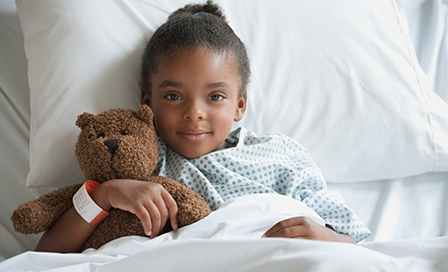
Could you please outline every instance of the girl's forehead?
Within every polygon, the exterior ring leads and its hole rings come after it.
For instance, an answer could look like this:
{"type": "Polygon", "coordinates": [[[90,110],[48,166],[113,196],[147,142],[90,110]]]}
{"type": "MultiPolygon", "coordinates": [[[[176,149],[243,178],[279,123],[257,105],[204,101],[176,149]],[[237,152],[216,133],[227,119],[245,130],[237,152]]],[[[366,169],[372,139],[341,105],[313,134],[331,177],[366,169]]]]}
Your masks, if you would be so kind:
{"type": "Polygon", "coordinates": [[[218,63],[229,62],[233,62],[232,64],[236,65],[235,59],[235,55],[232,51],[226,50],[221,50],[211,49],[207,47],[203,46],[188,48],[181,48],[168,53],[162,56],[159,60],[158,65],[166,65],[173,61],[174,61],[191,57],[196,58],[200,58],[203,60],[207,60],[211,62],[218,63]]]}
{"type": "Polygon", "coordinates": [[[158,68],[154,76],[161,75],[159,74],[171,75],[177,72],[186,70],[192,72],[194,71],[201,72],[205,75],[214,72],[218,75],[221,74],[226,74],[238,77],[240,77],[234,54],[227,51],[219,51],[201,47],[199,48],[194,48],[190,49],[188,48],[176,51],[160,59],[158,63],[158,68]]]}

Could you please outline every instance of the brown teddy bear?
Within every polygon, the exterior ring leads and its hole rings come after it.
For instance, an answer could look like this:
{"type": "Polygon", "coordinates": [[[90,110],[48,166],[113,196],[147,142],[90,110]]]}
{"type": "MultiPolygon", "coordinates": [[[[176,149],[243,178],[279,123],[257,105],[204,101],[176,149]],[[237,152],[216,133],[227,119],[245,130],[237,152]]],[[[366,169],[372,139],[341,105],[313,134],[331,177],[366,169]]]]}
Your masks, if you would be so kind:
{"type": "MultiPolygon", "coordinates": [[[[80,166],[86,178],[101,183],[113,179],[137,179],[161,184],[173,197],[178,206],[178,221],[179,227],[191,224],[207,216],[211,211],[204,199],[187,187],[176,181],[165,177],[150,177],[158,162],[158,142],[153,123],[153,112],[147,105],[141,105],[137,111],[122,109],[111,109],[96,115],[85,113],[79,115],[76,124],[81,129],[76,146],[76,155],[80,166]]],[[[62,214],[73,206],[72,200],[73,196],[82,185],[82,183],[61,188],[44,195],[35,200],[26,202],[18,207],[13,213],[11,218],[16,231],[25,234],[35,234],[44,231],[53,225],[62,214]]],[[[98,226],[83,246],[83,250],[87,248],[97,248],[114,239],[125,236],[134,235],[145,236],[141,222],[134,214],[118,209],[111,209],[109,214],[98,226]]],[[[170,225],[166,225],[165,232],[170,225]]]]}

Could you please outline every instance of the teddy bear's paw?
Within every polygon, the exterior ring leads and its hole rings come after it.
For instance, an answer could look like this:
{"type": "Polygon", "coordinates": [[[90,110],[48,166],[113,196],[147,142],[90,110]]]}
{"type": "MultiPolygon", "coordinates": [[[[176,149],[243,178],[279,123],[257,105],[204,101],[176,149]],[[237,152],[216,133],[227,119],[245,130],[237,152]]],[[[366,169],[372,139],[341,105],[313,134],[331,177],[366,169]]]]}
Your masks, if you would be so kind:
{"type": "Polygon", "coordinates": [[[178,216],[179,226],[184,226],[192,224],[204,218],[209,215],[211,211],[209,207],[205,202],[199,201],[198,202],[186,203],[182,203],[182,204],[178,206],[178,216]]]}
{"type": "Polygon", "coordinates": [[[13,223],[14,229],[18,232],[25,234],[36,234],[46,230],[52,225],[55,220],[51,214],[49,209],[47,209],[38,203],[28,202],[16,208],[12,215],[11,219],[13,223]]]}

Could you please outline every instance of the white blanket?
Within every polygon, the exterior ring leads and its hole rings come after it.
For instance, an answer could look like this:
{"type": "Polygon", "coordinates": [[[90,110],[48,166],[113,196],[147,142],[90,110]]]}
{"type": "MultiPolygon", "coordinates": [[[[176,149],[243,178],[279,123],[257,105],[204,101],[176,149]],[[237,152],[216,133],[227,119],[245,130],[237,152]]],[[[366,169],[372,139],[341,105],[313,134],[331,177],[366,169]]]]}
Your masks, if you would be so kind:
{"type": "Polygon", "coordinates": [[[320,224],[325,223],[314,212],[300,202],[283,196],[271,194],[245,196],[227,202],[206,218],[194,224],[160,236],[151,240],[144,237],[123,237],[107,244],[98,250],[89,249],[80,254],[65,254],[26,252],[0,263],[0,271],[175,271],[347,271],[448,271],[448,263],[443,259],[448,259],[448,237],[444,237],[422,240],[366,243],[358,245],[317,241],[273,238],[260,238],[263,233],[278,221],[293,216],[303,215],[311,218],[320,224]]]}

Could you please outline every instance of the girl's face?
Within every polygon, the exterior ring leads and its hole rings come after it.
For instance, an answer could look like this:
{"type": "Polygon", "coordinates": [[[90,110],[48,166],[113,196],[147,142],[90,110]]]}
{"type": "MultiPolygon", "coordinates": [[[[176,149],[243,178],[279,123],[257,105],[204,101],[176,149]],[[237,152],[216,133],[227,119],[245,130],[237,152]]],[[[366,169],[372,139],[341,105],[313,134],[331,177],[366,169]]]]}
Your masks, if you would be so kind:
{"type": "Polygon", "coordinates": [[[218,149],[227,137],[232,127],[233,121],[238,121],[242,119],[246,108],[246,96],[239,98],[239,91],[241,87],[241,83],[233,54],[220,54],[204,48],[186,49],[175,53],[161,60],[158,68],[158,72],[151,77],[151,92],[150,98],[147,94],[142,97],[142,102],[148,104],[153,109],[156,127],[161,137],[169,146],[182,155],[189,158],[196,158],[218,149]]]}

